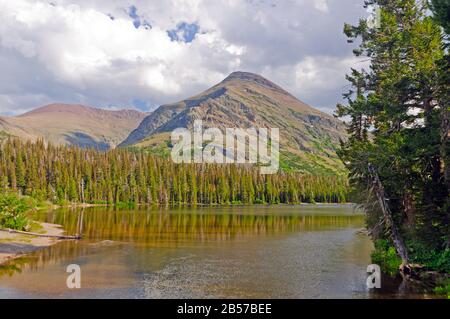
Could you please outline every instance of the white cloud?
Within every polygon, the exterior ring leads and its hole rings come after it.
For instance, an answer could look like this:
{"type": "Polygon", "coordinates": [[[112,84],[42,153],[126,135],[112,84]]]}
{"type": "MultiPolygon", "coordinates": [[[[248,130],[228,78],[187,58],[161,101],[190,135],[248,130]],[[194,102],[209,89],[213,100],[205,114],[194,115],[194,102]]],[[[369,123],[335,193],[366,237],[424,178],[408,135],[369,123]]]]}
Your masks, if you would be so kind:
{"type": "Polygon", "coordinates": [[[122,0],[78,1],[56,0],[52,2],[41,0],[0,0],[0,109],[0,113],[17,113],[49,102],[62,102],[83,103],[103,107],[130,107],[135,100],[143,101],[150,107],[188,97],[215,84],[232,71],[242,70],[260,73],[290,90],[295,95],[314,105],[329,105],[336,94],[336,87],[345,84],[344,76],[351,54],[351,49],[346,43],[341,31],[343,23],[355,21],[364,11],[358,0],[345,0],[351,7],[342,8],[343,0],[285,1],[276,2],[244,0],[210,1],[206,0],[136,1],[122,0]],[[167,31],[175,29],[182,22],[198,25],[199,30],[191,42],[171,41],[167,31]],[[135,7],[141,25],[137,29],[129,15],[131,6],[135,7]],[[329,87],[332,91],[325,102],[322,90],[329,87]]]}
{"type": "Polygon", "coordinates": [[[324,12],[328,12],[329,10],[327,0],[313,0],[314,2],[314,7],[318,10],[324,12]]]}

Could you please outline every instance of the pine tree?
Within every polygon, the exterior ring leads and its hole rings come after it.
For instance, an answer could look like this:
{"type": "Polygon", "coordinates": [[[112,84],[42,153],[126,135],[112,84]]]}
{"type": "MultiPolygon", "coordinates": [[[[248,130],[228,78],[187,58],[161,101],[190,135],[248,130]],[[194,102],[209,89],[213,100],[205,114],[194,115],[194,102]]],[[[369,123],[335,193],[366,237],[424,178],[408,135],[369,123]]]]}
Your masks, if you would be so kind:
{"type": "MultiPolygon", "coordinates": [[[[367,0],[365,5],[377,5],[380,10],[380,26],[370,26],[365,19],[356,26],[345,25],[344,31],[351,41],[357,38],[362,39],[359,48],[354,51],[356,56],[369,58],[371,63],[369,70],[353,70],[347,78],[353,87],[345,96],[348,101],[347,105],[338,105],[338,116],[351,118],[348,127],[349,139],[341,144],[340,156],[350,172],[350,182],[359,192],[370,198],[371,192],[362,193],[374,180],[368,167],[373,167],[378,175],[387,195],[395,226],[400,229],[402,235],[411,246],[418,242],[440,252],[448,241],[448,215],[444,204],[448,196],[448,189],[444,184],[441,148],[441,113],[447,106],[439,104],[439,62],[443,59],[442,39],[439,27],[427,13],[428,7],[426,1],[407,0],[367,0]]],[[[365,208],[374,216],[372,226],[378,225],[380,212],[370,203],[365,208]]],[[[376,239],[390,239],[389,234],[381,232],[376,239]]]]}

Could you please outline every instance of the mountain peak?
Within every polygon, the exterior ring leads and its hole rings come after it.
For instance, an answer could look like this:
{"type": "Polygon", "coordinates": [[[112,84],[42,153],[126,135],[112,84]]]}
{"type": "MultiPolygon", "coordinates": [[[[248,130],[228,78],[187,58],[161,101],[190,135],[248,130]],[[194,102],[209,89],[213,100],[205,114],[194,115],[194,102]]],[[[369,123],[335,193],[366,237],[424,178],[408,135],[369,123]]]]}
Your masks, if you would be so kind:
{"type": "Polygon", "coordinates": [[[233,82],[239,82],[243,81],[248,82],[255,84],[264,86],[272,89],[279,90],[285,92],[283,89],[274,83],[268,80],[262,76],[254,73],[241,71],[235,71],[237,72],[233,72],[222,81],[222,83],[233,82]]]}
{"type": "Polygon", "coordinates": [[[247,80],[255,81],[260,80],[264,80],[269,81],[260,75],[254,73],[242,71],[236,71],[231,73],[224,79],[226,80],[230,80],[234,79],[247,80]]]}
{"type": "Polygon", "coordinates": [[[202,120],[203,128],[217,128],[223,132],[228,128],[278,128],[280,135],[280,150],[282,167],[287,167],[291,170],[299,170],[310,173],[318,171],[331,173],[342,170],[342,165],[336,155],[335,146],[339,144],[339,139],[345,139],[345,128],[343,124],[331,116],[323,113],[302,102],[274,83],[259,75],[252,73],[239,71],[232,73],[221,82],[202,92],[192,97],[176,103],[163,105],[142,121],[138,128],[133,131],[119,146],[126,146],[143,147],[150,152],[154,151],[158,154],[170,152],[171,132],[178,128],[192,129],[196,120],[202,120]]]}

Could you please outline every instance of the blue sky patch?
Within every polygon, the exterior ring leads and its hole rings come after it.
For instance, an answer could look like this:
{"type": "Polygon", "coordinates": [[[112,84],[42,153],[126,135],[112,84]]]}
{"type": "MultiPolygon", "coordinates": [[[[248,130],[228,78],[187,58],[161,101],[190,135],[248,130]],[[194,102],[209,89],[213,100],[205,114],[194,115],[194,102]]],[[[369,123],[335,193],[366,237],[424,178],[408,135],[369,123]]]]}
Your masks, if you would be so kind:
{"type": "Polygon", "coordinates": [[[129,11],[128,12],[129,16],[133,19],[133,25],[136,27],[134,28],[139,28],[139,27],[141,24],[140,18],[137,13],[137,8],[133,5],[129,7],[129,11]]]}
{"type": "Polygon", "coordinates": [[[129,8],[128,13],[129,17],[133,19],[133,24],[136,29],[137,29],[142,26],[142,27],[146,29],[150,29],[152,28],[151,24],[147,21],[141,18],[137,13],[138,10],[136,6],[132,5],[129,8]]]}
{"type": "Polygon", "coordinates": [[[179,41],[189,43],[193,41],[195,37],[199,30],[199,25],[195,23],[191,23],[191,24],[184,22],[178,23],[176,29],[168,30],[167,33],[171,40],[172,41],[179,41]]]}
{"type": "Polygon", "coordinates": [[[149,105],[145,101],[138,99],[133,99],[132,103],[133,105],[133,106],[142,111],[148,111],[149,107],[149,105]]]}

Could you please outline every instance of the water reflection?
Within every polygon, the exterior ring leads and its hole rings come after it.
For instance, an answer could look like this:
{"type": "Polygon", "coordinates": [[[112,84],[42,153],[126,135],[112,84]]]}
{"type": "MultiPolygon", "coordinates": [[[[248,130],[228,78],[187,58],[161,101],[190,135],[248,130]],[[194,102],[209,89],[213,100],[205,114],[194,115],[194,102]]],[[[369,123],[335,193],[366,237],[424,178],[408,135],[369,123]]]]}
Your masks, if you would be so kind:
{"type": "MultiPolygon", "coordinates": [[[[274,207],[257,206],[253,207],[235,207],[117,211],[101,208],[84,209],[81,241],[64,241],[46,249],[32,254],[25,261],[20,259],[7,265],[0,280],[0,297],[64,297],[107,298],[111,297],[134,298],[205,298],[209,297],[304,298],[368,296],[365,290],[366,269],[372,247],[369,238],[356,232],[364,225],[364,217],[348,206],[278,206],[274,207]],[[78,291],[68,291],[65,286],[65,267],[71,263],[79,264],[82,269],[82,289],[78,291]]],[[[76,234],[80,228],[80,209],[62,209],[45,213],[37,213],[34,218],[51,223],[62,224],[69,235],[76,234]]]]}
{"type": "MultiPolygon", "coordinates": [[[[176,245],[181,242],[188,241],[204,242],[233,240],[248,236],[275,234],[279,233],[361,227],[363,223],[363,216],[359,214],[338,215],[330,209],[330,215],[324,214],[307,214],[303,213],[292,214],[294,207],[288,209],[290,214],[273,213],[273,208],[263,209],[245,207],[240,209],[236,208],[222,209],[185,209],[137,211],[122,211],[106,210],[102,208],[90,208],[85,211],[82,222],[83,238],[93,240],[136,241],[142,243],[158,245],[162,243],[176,245]],[[265,213],[270,210],[270,214],[265,213]]],[[[77,234],[79,229],[79,218],[82,210],[72,210],[64,209],[42,214],[38,214],[34,217],[42,221],[64,225],[67,234],[77,234]]]]}

